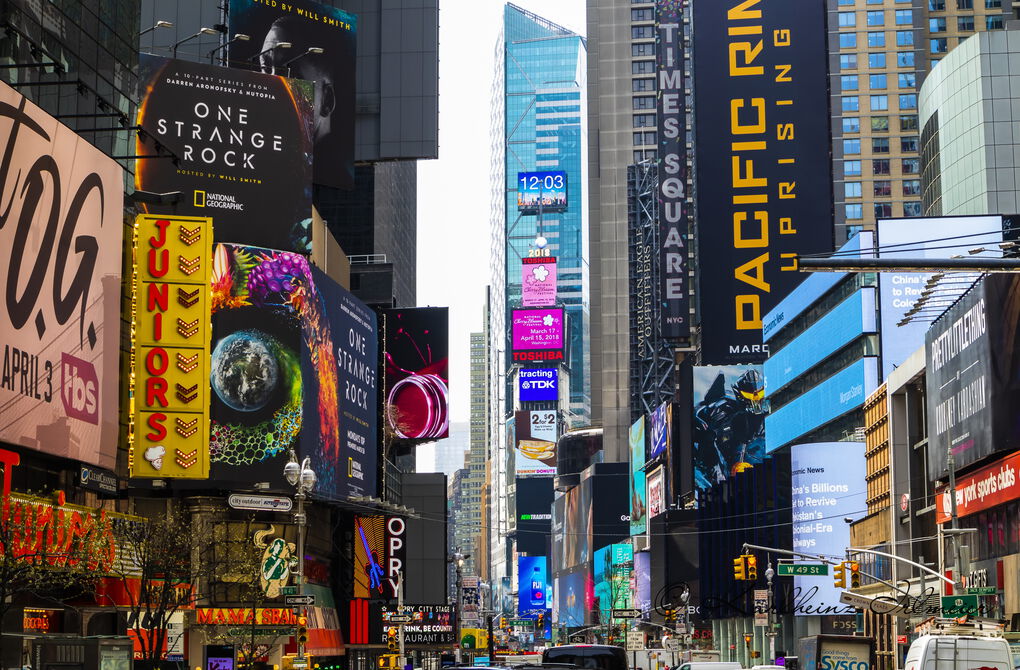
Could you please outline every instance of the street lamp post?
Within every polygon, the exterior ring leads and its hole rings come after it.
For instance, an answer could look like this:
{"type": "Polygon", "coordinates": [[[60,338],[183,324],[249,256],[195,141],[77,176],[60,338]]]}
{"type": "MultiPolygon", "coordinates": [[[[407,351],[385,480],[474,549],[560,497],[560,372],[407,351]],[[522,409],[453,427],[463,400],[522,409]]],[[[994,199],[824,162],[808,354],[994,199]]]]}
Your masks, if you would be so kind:
{"type": "MultiPolygon", "coordinates": [[[[317,477],[310,464],[310,458],[306,457],[299,465],[295,451],[290,449],[290,459],[284,467],[284,475],[289,484],[295,487],[296,506],[294,516],[294,521],[298,528],[297,559],[297,596],[304,595],[305,578],[304,569],[305,538],[307,522],[304,506],[308,493],[314,489],[317,477]]],[[[298,637],[297,644],[297,659],[304,659],[304,643],[298,637]]],[[[301,616],[305,616],[304,605],[299,605],[301,616]]]]}
{"type": "MultiPolygon", "coordinates": [[[[260,52],[250,58],[250,62],[257,65],[261,62],[261,58],[266,54],[274,52],[277,49],[288,49],[292,47],[292,43],[283,41],[284,42],[278,42],[260,52]]],[[[271,64],[271,74],[275,74],[275,64],[271,64]]]]}
{"type": "Polygon", "coordinates": [[[176,59],[179,46],[191,40],[199,37],[203,35],[218,35],[220,32],[213,28],[203,27],[194,34],[176,42],[172,47],[172,56],[176,59]]]}
{"type": "Polygon", "coordinates": [[[309,55],[316,55],[324,53],[325,49],[321,47],[309,47],[306,51],[291,59],[285,62],[282,66],[285,70],[286,76],[290,77],[291,73],[290,66],[295,62],[309,55]]]}
{"type": "Polygon", "coordinates": [[[453,553],[447,561],[455,564],[455,584],[456,588],[455,605],[456,624],[454,629],[455,635],[455,642],[456,662],[460,663],[462,659],[461,641],[462,637],[461,623],[462,619],[462,569],[466,558],[470,558],[470,554],[463,554],[458,551],[453,553]]]}
{"type": "MultiPolygon", "coordinates": [[[[252,38],[248,35],[243,33],[236,33],[231,39],[211,50],[208,54],[210,64],[214,64],[214,56],[217,52],[222,50],[234,43],[240,41],[248,41],[252,38]]],[[[227,65],[225,56],[221,61],[221,65],[227,65]]]]}

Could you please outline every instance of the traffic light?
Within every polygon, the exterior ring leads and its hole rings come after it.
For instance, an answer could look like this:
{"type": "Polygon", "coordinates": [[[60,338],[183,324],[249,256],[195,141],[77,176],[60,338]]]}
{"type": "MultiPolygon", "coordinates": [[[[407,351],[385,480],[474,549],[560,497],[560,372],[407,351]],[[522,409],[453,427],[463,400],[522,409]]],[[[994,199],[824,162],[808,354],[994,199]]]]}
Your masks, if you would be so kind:
{"type": "Polygon", "coordinates": [[[858,561],[850,561],[848,565],[850,573],[850,585],[853,590],[861,586],[860,567],[858,561]]]}
{"type": "Polygon", "coordinates": [[[499,627],[502,628],[506,628],[507,626],[507,620],[505,616],[501,616],[499,620],[499,627]]]}
{"type": "Polygon", "coordinates": [[[303,645],[307,644],[308,640],[307,618],[304,616],[299,616],[297,619],[297,642],[299,645],[303,645]]]}
{"type": "Polygon", "coordinates": [[[740,557],[733,559],[733,569],[734,579],[738,581],[743,581],[747,579],[746,572],[747,568],[746,561],[746,556],[742,555],[740,557]]]}
{"type": "Polygon", "coordinates": [[[538,629],[540,630],[544,630],[545,613],[539,613],[536,620],[538,629]]]}
{"type": "Polygon", "coordinates": [[[846,588],[846,577],[845,573],[846,569],[846,562],[841,562],[834,566],[833,572],[834,586],[837,588],[846,588]]]}
{"type": "Polygon", "coordinates": [[[388,650],[392,652],[399,650],[399,643],[397,638],[398,632],[397,627],[389,627],[387,630],[387,646],[388,650]]]}
{"type": "Polygon", "coordinates": [[[758,577],[757,572],[757,558],[752,554],[745,555],[746,561],[746,579],[749,581],[756,581],[758,577]]]}
{"type": "Polygon", "coordinates": [[[752,640],[753,640],[753,634],[747,633],[746,632],[743,636],[746,648],[750,648],[752,640]]]}

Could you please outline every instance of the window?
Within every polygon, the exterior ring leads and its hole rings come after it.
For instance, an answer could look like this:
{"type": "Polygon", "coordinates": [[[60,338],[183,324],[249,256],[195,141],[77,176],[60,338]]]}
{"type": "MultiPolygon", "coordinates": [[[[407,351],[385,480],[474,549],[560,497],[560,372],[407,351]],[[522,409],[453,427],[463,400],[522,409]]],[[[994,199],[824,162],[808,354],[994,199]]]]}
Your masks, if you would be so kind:
{"type": "Polygon", "coordinates": [[[880,10],[875,10],[866,12],[866,21],[868,26],[884,26],[885,15],[884,11],[880,10]]]}
{"type": "Polygon", "coordinates": [[[632,39],[649,39],[654,38],[654,26],[631,26],[632,39]]]}
{"type": "Polygon", "coordinates": [[[655,62],[651,60],[645,61],[632,61],[632,74],[652,74],[655,70],[655,62]]]}
{"type": "Polygon", "coordinates": [[[844,187],[844,192],[845,198],[857,198],[862,197],[862,184],[859,182],[845,182],[844,187]]]}
{"type": "Polygon", "coordinates": [[[936,17],[929,20],[929,32],[934,33],[946,32],[946,17],[936,17]]]}
{"type": "Polygon", "coordinates": [[[916,77],[914,73],[898,73],[898,84],[900,88],[916,88],[916,77]]]}
{"type": "Polygon", "coordinates": [[[874,203],[874,214],[876,219],[881,218],[892,218],[892,203],[886,202],[884,203],[874,203]]]}
{"type": "Polygon", "coordinates": [[[913,17],[912,10],[906,9],[895,10],[895,21],[896,25],[912,25],[913,17]]]}
{"type": "Polygon", "coordinates": [[[897,52],[897,67],[914,67],[915,62],[914,53],[915,52],[910,51],[906,52],[897,52]]]}
{"type": "Polygon", "coordinates": [[[655,56],[654,49],[655,45],[651,42],[646,42],[644,43],[636,43],[632,44],[632,56],[638,57],[643,56],[655,56]]]}
{"type": "Polygon", "coordinates": [[[973,9],[973,0],[956,0],[956,4],[958,9],[973,9]]]}
{"type": "Polygon", "coordinates": [[[856,13],[852,11],[848,11],[844,12],[838,12],[838,23],[839,27],[854,27],[856,24],[856,13]]]}
{"type": "Polygon", "coordinates": [[[1001,0],[984,0],[985,8],[1001,8],[1001,0]]]}
{"type": "Polygon", "coordinates": [[[902,166],[901,171],[904,174],[919,174],[919,158],[904,158],[900,161],[902,166]]]}
{"type": "Polygon", "coordinates": [[[903,131],[918,130],[918,115],[900,115],[900,130],[903,131]]]}
{"type": "Polygon", "coordinates": [[[648,78],[644,79],[636,79],[632,80],[632,90],[636,92],[653,91],[655,88],[654,79],[648,78]]]}
{"type": "Polygon", "coordinates": [[[917,109],[917,98],[916,94],[899,94],[899,105],[900,109],[917,109]]]}
{"type": "Polygon", "coordinates": [[[883,4],[884,0],[867,0],[866,4],[871,5],[879,5],[883,4]]]}
{"type": "Polygon", "coordinates": [[[946,7],[945,0],[929,0],[929,11],[944,11],[946,7]]]}
{"type": "Polygon", "coordinates": [[[859,111],[859,101],[858,96],[842,96],[842,111],[859,111]]]}
{"type": "Polygon", "coordinates": [[[890,144],[889,143],[889,138],[885,137],[881,138],[872,138],[872,152],[877,154],[882,153],[889,153],[890,144]]]}
{"type": "Polygon", "coordinates": [[[870,48],[879,47],[885,47],[885,33],[882,31],[867,32],[868,40],[868,45],[870,48]]]}
{"type": "Polygon", "coordinates": [[[891,181],[887,180],[876,180],[873,184],[873,192],[875,197],[884,197],[891,196],[891,181]]]}
{"type": "Polygon", "coordinates": [[[855,1],[856,0],[839,0],[838,3],[839,6],[853,6],[855,1]]]}
{"type": "Polygon", "coordinates": [[[633,98],[633,109],[638,110],[655,109],[655,104],[656,98],[653,96],[639,96],[633,98]]]}
{"type": "Polygon", "coordinates": [[[883,111],[888,109],[888,95],[872,95],[870,98],[870,111],[883,111]]]}
{"type": "Polygon", "coordinates": [[[843,139],[843,154],[846,155],[860,154],[861,148],[861,143],[860,139],[843,139]]]}
{"type": "Polygon", "coordinates": [[[845,204],[845,215],[847,219],[859,219],[863,218],[863,206],[859,203],[848,204],[845,204]]]}
{"type": "Polygon", "coordinates": [[[840,54],[840,70],[848,70],[857,69],[857,54],[840,54]]]}
{"type": "Polygon", "coordinates": [[[869,78],[869,88],[879,90],[887,88],[887,76],[884,74],[872,74],[869,78]]]}
{"type": "Polygon", "coordinates": [[[874,175],[886,175],[890,174],[890,159],[874,159],[872,162],[872,171],[874,175]]]}
{"type": "Polygon", "coordinates": [[[856,48],[857,42],[856,37],[856,33],[839,33],[839,44],[840,48],[856,48]]]}
{"type": "Polygon", "coordinates": [[[916,195],[920,195],[921,189],[920,180],[905,180],[902,184],[902,194],[905,196],[916,195]]]}
{"type": "Polygon", "coordinates": [[[637,128],[644,127],[655,127],[656,123],[656,114],[635,114],[633,118],[633,127],[637,128]]]}
{"type": "Polygon", "coordinates": [[[970,31],[974,31],[975,27],[975,22],[973,16],[960,16],[957,18],[958,26],[958,30],[962,32],[970,31]]]}
{"type": "Polygon", "coordinates": [[[948,49],[947,38],[933,38],[929,40],[930,48],[930,53],[934,54],[947,52],[948,49]]]}
{"type": "Polygon", "coordinates": [[[913,46],[914,42],[913,31],[909,30],[901,30],[896,32],[896,42],[897,46],[913,46]]]}
{"type": "Polygon", "coordinates": [[[906,217],[918,217],[922,215],[922,211],[921,202],[917,201],[903,202],[903,215],[906,217]]]}
{"type": "Polygon", "coordinates": [[[645,153],[652,153],[654,156],[654,152],[644,152],[636,149],[633,153],[633,162],[638,163],[645,159],[645,153]]]}
{"type": "Polygon", "coordinates": [[[875,69],[886,68],[886,54],[883,52],[877,52],[875,53],[869,53],[868,55],[869,67],[875,69]]]}
{"type": "Polygon", "coordinates": [[[856,133],[860,131],[860,121],[858,117],[842,117],[842,131],[845,133],[856,133]]]}
{"type": "Polygon", "coordinates": [[[631,9],[631,21],[651,21],[654,19],[653,15],[653,11],[651,8],[643,9],[631,9]]]}
{"type": "Polygon", "coordinates": [[[918,150],[918,136],[901,137],[901,152],[908,153],[916,153],[918,150]]]}
{"type": "Polygon", "coordinates": [[[848,160],[843,162],[843,168],[844,176],[860,176],[862,167],[860,160],[848,160]]]}
{"type": "Polygon", "coordinates": [[[873,116],[871,119],[871,128],[873,132],[888,132],[889,128],[889,116],[873,116]]]}
{"type": "Polygon", "coordinates": [[[1004,25],[1002,15],[990,15],[986,17],[986,26],[988,30],[998,30],[1003,29],[1004,25]]]}
{"type": "Polygon", "coordinates": [[[841,78],[841,87],[843,91],[858,90],[858,79],[857,75],[842,75],[841,78]]]}

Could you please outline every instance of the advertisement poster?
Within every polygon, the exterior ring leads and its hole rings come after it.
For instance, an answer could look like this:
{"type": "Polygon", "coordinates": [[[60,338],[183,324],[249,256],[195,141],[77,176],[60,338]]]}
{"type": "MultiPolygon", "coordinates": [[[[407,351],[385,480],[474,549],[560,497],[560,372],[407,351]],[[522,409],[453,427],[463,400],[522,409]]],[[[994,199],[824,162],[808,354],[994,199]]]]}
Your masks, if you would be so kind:
{"type": "Polygon", "coordinates": [[[630,535],[644,533],[647,528],[646,476],[643,470],[645,463],[645,445],[646,441],[645,428],[645,418],[644,415],[632,424],[629,431],[630,471],[630,535]]]}
{"type": "Polygon", "coordinates": [[[660,466],[648,473],[646,481],[647,487],[648,518],[653,518],[666,510],[663,477],[663,468],[660,466]]]}
{"type": "Polygon", "coordinates": [[[605,624],[610,622],[612,609],[631,609],[631,593],[630,586],[633,569],[633,553],[631,543],[619,543],[605,546],[593,554],[594,608],[599,612],[601,622],[605,624]]]}
{"type": "Polygon", "coordinates": [[[516,542],[518,551],[530,555],[546,554],[548,550],[547,544],[552,528],[552,518],[551,509],[554,503],[553,477],[516,476],[515,481],[515,507],[517,515],[517,533],[516,542]]]}
{"type": "Polygon", "coordinates": [[[563,171],[540,171],[536,172],[518,172],[517,178],[518,206],[518,212],[525,214],[537,214],[541,212],[561,212],[566,211],[568,202],[567,185],[567,174],[563,171]]]}
{"type": "Polygon", "coordinates": [[[794,254],[827,253],[833,251],[832,198],[825,2],[774,0],[768,3],[700,2],[693,3],[693,44],[696,130],[696,182],[701,192],[712,191],[713,197],[699,201],[698,218],[699,276],[703,363],[717,365],[762,363],[769,352],[762,339],[762,318],[804,277],[790,260],[794,254]]]}
{"type": "Polygon", "coordinates": [[[521,279],[522,291],[522,307],[545,307],[555,305],[557,294],[557,259],[553,257],[527,257],[522,259],[522,275],[521,279]]]}
{"type": "Polygon", "coordinates": [[[693,449],[695,484],[698,488],[707,488],[753,466],[761,463],[765,455],[765,417],[768,409],[765,401],[764,377],[761,366],[734,365],[730,366],[694,366],[693,371],[693,449]]]}
{"type": "Polygon", "coordinates": [[[314,84],[314,103],[312,130],[314,145],[314,183],[345,189],[354,188],[354,140],[355,66],[357,23],[356,17],[338,8],[304,0],[291,0],[285,3],[267,2],[263,0],[230,0],[228,22],[232,34],[242,33],[251,36],[251,41],[235,41],[228,47],[230,64],[235,68],[250,69],[252,60],[258,55],[257,67],[264,73],[290,77],[314,84]],[[309,51],[321,48],[320,54],[309,51]]]}
{"type": "Polygon", "coordinates": [[[588,540],[591,528],[591,489],[589,479],[565,493],[566,507],[565,512],[566,522],[563,529],[564,539],[564,546],[563,565],[568,569],[586,564],[590,557],[588,540]]]}
{"type": "Polygon", "coordinates": [[[354,561],[353,569],[354,597],[378,600],[389,600],[397,597],[399,585],[399,566],[405,565],[407,560],[406,541],[406,522],[400,517],[370,516],[355,516],[354,561]]]}
{"type": "Polygon", "coordinates": [[[650,562],[651,553],[646,551],[634,553],[634,569],[632,574],[633,590],[635,595],[633,599],[633,606],[641,611],[643,619],[648,619],[652,610],[650,562]]]}
{"type": "Polygon", "coordinates": [[[306,253],[311,250],[311,143],[313,90],[309,82],[145,54],[139,54],[139,85],[142,96],[136,119],[143,132],[137,133],[136,152],[143,156],[165,156],[136,162],[135,189],[152,193],[181,193],[175,204],[143,204],[146,213],[206,216],[214,218],[215,241],[306,253]]]}
{"type": "Polygon", "coordinates": [[[523,556],[518,558],[518,614],[532,618],[539,613],[544,611],[548,608],[546,556],[523,556]]]}
{"type": "Polygon", "coordinates": [[[585,625],[585,580],[587,573],[587,567],[580,567],[560,577],[558,581],[558,591],[557,596],[559,608],[559,624],[568,627],[576,627],[585,625]]]}
{"type": "Polygon", "coordinates": [[[653,411],[649,420],[651,431],[648,459],[651,460],[666,452],[670,446],[672,429],[671,427],[672,411],[671,403],[667,401],[663,403],[653,411]]]}
{"type": "MultiPolygon", "coordinates": [[[[846,517],[860,519],[866,512],[867,483],[865,479],[865,444],[857,442],[794,444],[791,449],[793,549],[807,553],[841,557],[850,543],[850,525],[842,520],[846,517]]],[[[800,615],[821,610],[834,614],[854,613],[854,607],[839,604],[839,589],[835,588],[832,576],[794,576],[795,599],[801,606],[796,609],[796,614],[800,615]]]]}
{"type": "Polygon", "coordinates": [[[409,440],[429,440],[447,438],[449,430],[449,309],[445,307],[425,307],[419,308],[387,310],[385,314],[386,322],[385,370],[386,408],[389,427],[398,438],[409,440]]]}
{"type": "Polygon", "coordinates": [[[564,346],[564,314],[562,309],[548,309],[512,310],[512,344],[514,352],[538,350],[562,350],[564,346]]]}
{"type": "Polygon", "coordinates": [[[556,447],[558,436],[558,427],[557,412],[553,410],[541,410],[537,411],[515,411],[515,426],[516,444],[515,469],[518,477],[531,476],[550,476],[556,474],[556,447]]]}
{"type": "Polygon", "coordinates": [[[554,368],[521,368],[517,371],[519,391],[519,401],[524,402],[534,402],[555,401],[559,399],[558,378],[558,370],[554,368]]]}
{"type": "Polygon", "coordinates": [[[111,469],[115,467],[119,419],[120,301],[123,225],[123,168],[6,84],[0,82],[0,135],[4,149],[0,173],[5,225],[0,225],[0,270],[6,289],[0,293],[0,346],[3,362],[0,378],[0,405],[4,419],[0,424],[0,441],[111,469]]]}
{"type": "MultiPolygon", "coordinates": [[[[961,518],[1020,498],[1020,453],[1015,453],[1007,457],[967,475],[956,477],[956,514],[961,518]]],[[[936,522],[942,524],[949,523],[952,518],[952,498],[947,485],[938,489],[936,493],[936,522]]]]}

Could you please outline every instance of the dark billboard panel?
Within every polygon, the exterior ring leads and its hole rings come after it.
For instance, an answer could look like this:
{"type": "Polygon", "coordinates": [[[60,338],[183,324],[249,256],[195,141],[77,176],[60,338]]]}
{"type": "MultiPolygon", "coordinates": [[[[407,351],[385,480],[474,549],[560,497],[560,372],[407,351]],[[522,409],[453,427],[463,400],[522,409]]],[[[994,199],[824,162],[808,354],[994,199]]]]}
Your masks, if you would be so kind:
{"type": "Polygon", "coordinates": [[[517,550],[530,555],[544,554],[552,523],[552,508],[554,497],[553,480],[549,478],[527,478],[517,477],[515,491],[515,507],[517,515],[517,550]]]}
{"type": "Polygon", "coordinates": [[[228,4],[230,33],[250,35],[250,41],[234,41],[229,48],[230,64],[237,68],[250,68],[257,56],[257,66],[263,73],[283,75],[313,83],[315,90],[312,129],[314,141],[314,183],[345,189],[354,188],[354,129],[356,17],[340,9],[306,0],[292,0],[278,3],[261,0],[231,0],[228,4]]]}
{"type": "Polygon", "coordinates": [[[310,252],[312,107],[313,93],[311,82],[143,54],[138,58],[141,99],[138,110],[137,154],[154,157],[136,162],[135,189],[153,193],[181,192],[176,203],[142,205],[147,213],[213,217],[215,241],[302,252],[310,252]]]}
{"type": "Polygon", "coordinates": [[[658,159],[658,245],[660,275],[661,333],[664,338],[689,337],[688,237],[689,229],[687,189],[686,118],[683,35],[683,3],[672,0],[656,0],[656,69],[659,94],[656,98],[658,159]]]}
{"type": "Polygon", "coordinates": [[[1020,321],[1020,276],[993,274],[986,277],[933,324],[926,335],[927,365],[926,381],[928,409],[931,422],[928,445],[928,474],[931,480],[944,478],[948,475],[947,458],[951,450],[956,471],[996,453],[1020,449],[1020,427],[1016,420],[1016,407],[1020,405],[1020,331],[1016,326],[1020,321]]]}
{"type": "Polygon", "coordinates": [[[762,462],[765,456],[765,417],[767,413],[762,367],[757,365],[733,365],[729,366],[694,366],[693,371],[693,423],[692,427],[695,485],[699,488],[709,487],[762,462]]]}
{"type": "Polygon", "coordinates": [[[565,171],[540,171],[536,172],[517,172],[517,192],[518,212],[525,214],[536,214],[542,212],[566,212],[568,199],[567,184],[567,175],[565,171]]]}
{"type": "Polygon", "coordinates": [[[449,310],[445,307],[386,310],[386,407],[389,427],[398,438],[409,440],[430,440],[448,437],[449,428],[449,310]]]}
{"type": "Polygon", "coordinates": [[[698,0],[693,5],[693,41],[697,159],[699,281],[703,363],[716,365],[761,363],[768,354],[762,340],[762,318],[804,276],[792,271],[792,255],[831,252],[833,243],[825,7],[823,0],[698,0]]]}

